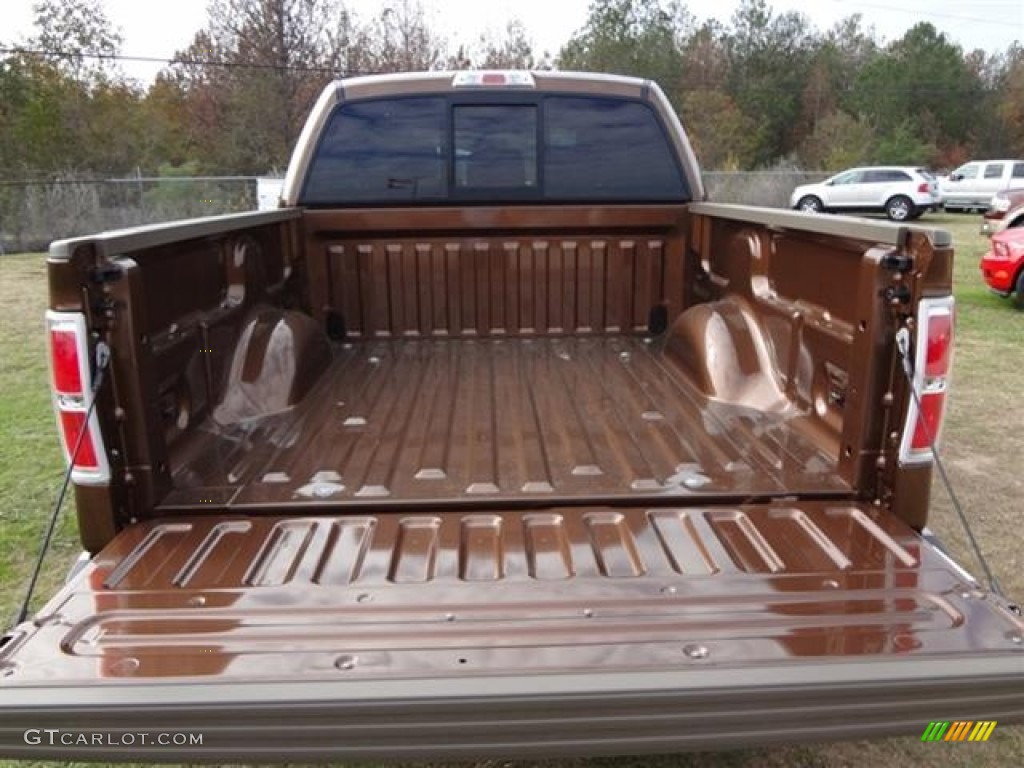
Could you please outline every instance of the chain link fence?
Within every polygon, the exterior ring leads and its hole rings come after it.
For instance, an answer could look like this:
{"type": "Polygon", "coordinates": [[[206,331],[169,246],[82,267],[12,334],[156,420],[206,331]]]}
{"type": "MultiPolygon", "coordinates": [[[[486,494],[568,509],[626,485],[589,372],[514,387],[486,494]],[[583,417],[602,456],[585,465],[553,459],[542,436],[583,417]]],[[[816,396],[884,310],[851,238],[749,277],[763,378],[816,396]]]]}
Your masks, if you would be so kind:
{"type": "Polygon", "coordinates": [[[819,182],[829,177],[829,173],[795,170],[779,171],[721,172],[704,172],[703,178],[709,199],[715,202],[731,203],[778,208],[788,208],[791,194],[794,188],[800,185],[819,182]]]}
{"type": "MultiPolygon", "coordinates": [[[[0,252],[44,251],[52,240],[166,221],[257,209],[260,205],[262,183],[271,180],[238,176],[213,177],[167,177],[94,180],[0,181],[0,252]]],[[[784,208],[788,206],[790,193],[796,185],[823,180],[827,174],[801,171],[766,171],[762,172],[706,172],[703,177],[712,201],[784,208]]]]}
{"type": "Polygon", "coordinates": [[[34,251],[44,250],[52,240],[167,221],[257,209],[257,177],[223,177],[199,178],[174,177],[91,180],[0,181],[0,252],[34,251]]]}

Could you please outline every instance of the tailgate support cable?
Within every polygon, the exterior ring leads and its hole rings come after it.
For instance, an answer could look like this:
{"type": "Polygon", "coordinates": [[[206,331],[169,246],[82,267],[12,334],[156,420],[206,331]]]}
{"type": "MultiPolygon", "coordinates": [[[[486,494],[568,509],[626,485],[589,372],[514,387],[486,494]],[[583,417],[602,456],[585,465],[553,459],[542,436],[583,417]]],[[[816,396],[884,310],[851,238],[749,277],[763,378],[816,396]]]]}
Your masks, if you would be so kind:
{"type": "MultiPolygon", "coordinates": [[[[923,429],[937,469],[974,554],[983,571],[988,582],[990,591],[1001,597],[1006,597],[992,571],[971,528],[966,515],[952,485],[939,454],[934,436],[926,419],[919,417],[919,422],[923,429]]],[[[910,331],[904,326],[896,333],[896,344],[901,360],[903,370],[908,382],[909,388],[919,415],[923,412],[920,396],[914,384],[913,364],[910,349],[910,331]]]]}
{"type": "Polygon", "coordinates": [[[91,401],[69,457],[68,466],[64,474],[62,484],[54,506],[38,557],[14,626],[20,624],[26,620],[32,599],[46,554],[50,546],[58,517],[71,480],[72,473],[97,401],[97,396],[104,379],[104,373],[110,361],[110,348],[104,341],[98,341],[95,351],[96,375],[91,392],[91,401]]]}

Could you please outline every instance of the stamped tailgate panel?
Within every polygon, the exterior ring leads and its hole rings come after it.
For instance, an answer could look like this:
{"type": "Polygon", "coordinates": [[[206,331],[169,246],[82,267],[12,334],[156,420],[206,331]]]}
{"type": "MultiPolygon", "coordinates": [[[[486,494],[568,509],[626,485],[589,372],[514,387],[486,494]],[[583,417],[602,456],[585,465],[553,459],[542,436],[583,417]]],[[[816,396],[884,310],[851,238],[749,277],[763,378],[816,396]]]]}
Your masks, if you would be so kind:
{"type": "Polygon", "coordinates": [[[425,513],[343,517],[174,519],[141,524],[124,532],[15,639],[4,654],[5,686],[57,679],[110,681],[154,678],[315,679],[330,675],[373,679],[418,676],[429,670],[451,675],[544,673],[594,669],[666,670],[694,663],[742,666],[766,661],[788,663],[804,658],[901,657],[1011,649],[1012,616],[977,589],[931,545],[896,519],[877,510],[848,503],[804,503],[764,507],[614,509],[591,508],[493,513],[425,513]]]}
{"type": "Polygon", "coordinates": [[[797,502],[773,505],[690,508],[565,508],[540,511],[398,513],[354,516],[171,518],[140,524],[122,533],[32,621],[19,627],[0,655],[0,754],[28,758],[266,760],[635,754],[918,731],[929,718],[1012,721],[1024,718],[1024,626],[1008,606],[981,590],[930,543],[884,511],[855,503],[797,502]],[[202,734],[201,742],[179,747],[25,745],[24,733],[45,728],[134,732],[152,728],[202,734]]]}

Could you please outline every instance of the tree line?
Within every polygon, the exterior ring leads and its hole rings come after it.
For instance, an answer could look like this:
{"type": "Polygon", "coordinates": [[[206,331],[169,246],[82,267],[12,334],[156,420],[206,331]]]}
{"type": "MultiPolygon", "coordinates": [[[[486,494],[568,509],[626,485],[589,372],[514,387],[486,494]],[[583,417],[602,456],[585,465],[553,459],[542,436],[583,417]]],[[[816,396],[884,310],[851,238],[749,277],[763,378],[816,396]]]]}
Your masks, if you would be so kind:
{"type": "Polygon", "coordinates": [[[40,0],[34,7],[34,32],[27,40],[0,40],[0,172],[6,180],[98,175],[262,174],[283,169],[306,115],[324,85],[341,75],[416,70],[487,68],[552,68],[610,72],[651,78],[661,85],[679,112],[705,168],[723,170],[786,167],[831,170],[862,163],[897,163],[952,167],[972,157],[1024,156],[1024,50],[1018,42],[1001,52],[965,51],[931,23],[919,22],[898,39],[885,44],[859,14],[850,16],[828,30],[818,30],[802,13],[778,13],[764,0],[743,0],[728,23],[699,19],[677,0],[593,0],[583,26],[556,52],[537,52],[521,22],[512,19],[501,32],[455,48],[431,26],[418,0],[395,0],[370,19],[359,19],[339,0],[211,0],[203,27],[146,86],[124,76],[120,63],[122,39],[97,0],[40,0]]]}

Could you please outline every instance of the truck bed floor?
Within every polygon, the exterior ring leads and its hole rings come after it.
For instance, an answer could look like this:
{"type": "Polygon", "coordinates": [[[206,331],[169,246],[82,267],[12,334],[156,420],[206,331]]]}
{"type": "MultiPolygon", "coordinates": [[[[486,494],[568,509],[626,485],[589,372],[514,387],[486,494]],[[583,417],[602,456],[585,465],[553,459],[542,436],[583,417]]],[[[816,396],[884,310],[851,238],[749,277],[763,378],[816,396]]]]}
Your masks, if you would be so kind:
{"type": "Polygon", "coordinates": [[[584,498],[590,503],[686,496],[742,498],[782,494],[833,493],[849,490],[837,476],[834,459],[801,433],[799,412],[771,413],[709,401],[666,362],[654,342],[639,336],[456,340],[388,340],[339,345],[334,361],[318,386],[297,408],[253,422],[225,427],[209,419],[177,454],[174,491],[164,501],[163,508],[224,506],[243,507],[311,502],[352,506],[525,502],[544,505],[584,498]]]}

